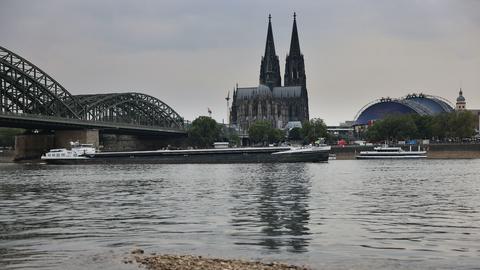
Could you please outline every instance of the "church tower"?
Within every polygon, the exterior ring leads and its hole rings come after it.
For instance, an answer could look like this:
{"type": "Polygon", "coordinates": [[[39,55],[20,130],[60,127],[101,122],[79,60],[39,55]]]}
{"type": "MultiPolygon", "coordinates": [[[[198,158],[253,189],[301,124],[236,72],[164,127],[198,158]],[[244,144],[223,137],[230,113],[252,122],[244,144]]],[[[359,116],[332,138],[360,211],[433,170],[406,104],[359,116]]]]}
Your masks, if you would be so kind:
{"type": "Polygon", "coordinates": [[[290,48],[289,54],[287,54],[286,61],[284,80],[285,86],[301,86],[306,92],[306,79],[304,61],[304,57],[301,53],[299,42],[297,27],[296,22],[296,15],[294,12],[294,17],[290,48]]]}
{"type": "Polygon", "coordinates": [[[269,19],[267,35],[265,53],[261,61],[260,76],[259,83],[268,86],[271,90],[275,87],[281,86],[281,79],[279,63],[279,59],[276,54],[271,23],[271,15],[269,15],[269,19]]]}
{"type": "Polygon", "coordinates": [[[286,58],[286,62],[284,80],[284,84],[286,87],[293,86],[301,86],[301,95],[302,103],[298,112],[296,118],[302,121],[309,120],[308,95],[306,84],[306,78],[304,61],[304,57],[300,49],[297,26],[296,21],[296,13],[292,16],[294,17],[290,47],[290,50],[286,58]]]}
{"type": "Polygon", "coordinates": [[[466,110],[466,101],[463,95],[463,92],[461,88],[460,87],[459,95],[456,100],[456,111],[462,111],[466,110]]]}

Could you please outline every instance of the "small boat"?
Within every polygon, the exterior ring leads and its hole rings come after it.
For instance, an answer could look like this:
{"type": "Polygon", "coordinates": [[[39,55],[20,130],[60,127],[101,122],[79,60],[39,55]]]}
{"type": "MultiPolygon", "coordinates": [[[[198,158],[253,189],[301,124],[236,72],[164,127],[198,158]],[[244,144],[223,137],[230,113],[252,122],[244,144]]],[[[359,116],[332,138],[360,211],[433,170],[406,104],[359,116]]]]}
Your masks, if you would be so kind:
{"type": "Polygon", "coordinates": [[[411,145],[409,151],[405,151],[400,147],[391,147],[387,145],[382,146],[374,148],[374,151],[362,151],[355,157],[358,159],[416,159],[427,158],[427,151],[421,151],[419,146],[417,151],[412,151],[411,145]]]}
{"type": "Polygon", "coordinates": [[[194,149],[182,150],[164,150],[142,151],[104,152],[99,152],[91,145],[77,144],[79,145],[73,145],[71,150],[63,149],[53,149],[41,157],[42,160],[51,164],[79,164],[128,163],[163,163],[167,164],[188,163],[281,163],[306,162],[327,162],[329,157],[331,146],[318,146],[301,148],[285,147],[257,147],[235,148],[194,149]]]}

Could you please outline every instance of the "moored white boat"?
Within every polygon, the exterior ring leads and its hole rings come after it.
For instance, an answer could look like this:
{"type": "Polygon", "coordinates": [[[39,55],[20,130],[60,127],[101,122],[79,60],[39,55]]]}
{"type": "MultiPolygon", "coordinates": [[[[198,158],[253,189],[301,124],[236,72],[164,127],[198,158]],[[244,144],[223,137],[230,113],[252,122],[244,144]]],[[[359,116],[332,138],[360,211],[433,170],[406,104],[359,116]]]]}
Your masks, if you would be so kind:
{"type": "Polygon", "coordinates": [[[418,159],[427,158],[427,151],[421,151],[419,146],[417,151],[412,150],[410,146],[410,151],[406,151],[399,147],[391,147],[386,145],[384,146],[374,148],[374,151],[362,151],[355,157],[358,159],[418,159]]]}
{"type": "Polygon", "coordinates": [[[52,149],[48,152],[41,156],[41,160],[48,162],[54,161],[69,160],[73,161],[78,160],[85,160],[89,159],[89,156],[95,154],[96,150],[92,144],[81,144],[77,142],[71,142],[71,148],[70,150],[63,148],[56,149],[52,149]]]}

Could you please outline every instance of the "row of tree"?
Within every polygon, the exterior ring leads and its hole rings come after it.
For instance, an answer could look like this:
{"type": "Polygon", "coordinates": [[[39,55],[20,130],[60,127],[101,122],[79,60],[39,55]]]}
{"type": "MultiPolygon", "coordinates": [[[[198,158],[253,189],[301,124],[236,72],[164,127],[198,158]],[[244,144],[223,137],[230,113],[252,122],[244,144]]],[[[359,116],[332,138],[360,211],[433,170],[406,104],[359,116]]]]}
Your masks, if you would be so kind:
{"type": "Polygon", "coordinates": [[[188,141],[189,145],[198,147],[203,148],[208,148],[212,146],[214,142],[221,141],[227,141],[233,144],[240,144],[240,138],[235,130],[233,129],[217,123],[215,120],[210,117],[206,116],[200,116],[194,120],[191,124],[188,129],[188,141]]]}
{"type": "Polygon", "coordinates": [[[471,137],[475,134],[475,126],[477,119],[473,113],[465,111],[456,112],[440,114],[433,116],[412,114],[406,115],[396,115],[388,116],[381,120],[377,121],[362,135],[370,141],[395,140],[424,139],[436,139],[440,140],[453,139],[459,139],[471,137]]]}
{"type": "MultiPolygon", "coordinates": [[[[302,141],[305,143],[312,143],[322,137],[324,138],[328,136],[326,126],[322,119],[316,118],[305,122],[302,124],[302,128],[294,128],[287,132],[273,127],[271,122],[262,120],[256,122],[251,125],[248,131],[250,141],[256,144],[263,144],[263,145],[285,141],[286,139],[291,140],[302,141]]],[[[194,120],[188,130],[189,141],[190,145],[200,147],[211,147],[214,141],[228,141],[234,144],[239,144],[240,138],[234,129],[230,129],[217,123],[214,119],[206,116],[200,116],[194,120]]]]}
{"type": "MultiPolygon", "coordinates": [[[[413,114],[405,115],[392,115],[377,121],[360,136],[374,142],[389,140],[430,139],[446,140],[451,139],[457,140],[470,137],[475,134],[475,127],[477,119],[475,115],[467,111],[446,113],[433,116],[413,114]]],[[[265,144],[278,143],[286,140],[295,141],[301,141],[305,144],[313,143],[320,138],[324,138],[331,143],[333,142],[322,119],[315,118],[303,123],[301,128],[294,128],[286,132],[282,130],[274,128],[269,121],[260,120],[251,125],[248,131],[250,140],[255,144],[265,144]]],[[[199,147],[211,147],[214,141],[228,141],[234,144],[239,144],[240,139],[236,131],[219,124],[212,118],[205,116],[201,116],[193,121],[188,131],[190,144],[199,147]]]]}
{"type": "Polygon", "coordinates": [[[320,138],[328,138],[329,136],[327,131],[327,127],[323,120],[319,118],[314,118],[309,121],[306,121],[303,123],[301,128],[297,127],[292,129],[288,131],[288,139],[292,141],[302,141],[306,144],[315,142],[320,138]]]}
{"type": "Polygon", "coordinates": [[[301,127],[296,127],[286,131],[274,128],[269,121],[258,121],[251,125],[248,131],[249,137],[252,142],[257,143],[276,143],[281,142],[286,140],[301,141],[306,144],[315,142],[320,138],[326,138],[328,135],[326,126],[323,120],[319,118],[315,118],[308,121],[303,122],[301,127]]]}

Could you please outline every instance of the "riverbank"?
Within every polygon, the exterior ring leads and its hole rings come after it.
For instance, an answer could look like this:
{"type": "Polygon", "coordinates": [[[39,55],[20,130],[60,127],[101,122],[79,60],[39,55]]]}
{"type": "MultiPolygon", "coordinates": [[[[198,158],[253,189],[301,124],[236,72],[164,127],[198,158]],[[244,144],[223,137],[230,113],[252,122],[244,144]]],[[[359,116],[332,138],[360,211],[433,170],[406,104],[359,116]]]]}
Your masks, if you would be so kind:
{"type": "MultiPolygon", "coordinates": [[[[431,144],[429,145],[422,146],[422,149],[427,149],[427,157],[430,159],[475,159],[480,158],[480,144],[431,144]]],[[[331,153],[336,155],[336,160],[350,160],[355,159],[355,156],[361,151],[369,151],[373,150],[374,146],[348,146],[342,147],[336,146],[332,146],[331,153]]],[[[402,148],[408,150],[409,146],[404,146],[403,144],[402,148]]],[[[417,147],[413,145],[412,149],[417,149],[417,147]]]]}
{"type": "Polygon", "coordinates": [[[144,255],[144,250],[139,249],[132,251],[132,257],[123,259],[125,264],[126,264],[135,262],[151,270],[189,270],[193,269],[212,270],[308,270],[309,268],[302,266],[298,266],[274,262],[270,263],[265,263],[257,261],[249,261],[234,259],[206,258],[206,257],[190,255],[155,255],[157,254],[149,255],[144,255]]]}
{"type": "MultiPolygon", "coordinates": [[[[426,148],[428,151],[427,155],[429,159],[480,159],[480,144],[432,144],[421,148],[426,148]]],[[[369,151],[373,150],[374,146],[348,146],[342,147],[336,146],[332,146],[331,153],[336,155],[336,160],[351,160],[355,159],[356,154],[362,151],[369,151]]],[[[15,150],[3,150],[0,154],[0,163],[9,163],[13,162],[15,154],[15,150]]],[[[24,162],[41,162],[40,158],[35,160],[24,160],[24,162]]],[[[408,150],[408,146],[401,146],[406,150],[408,150]]]]}

